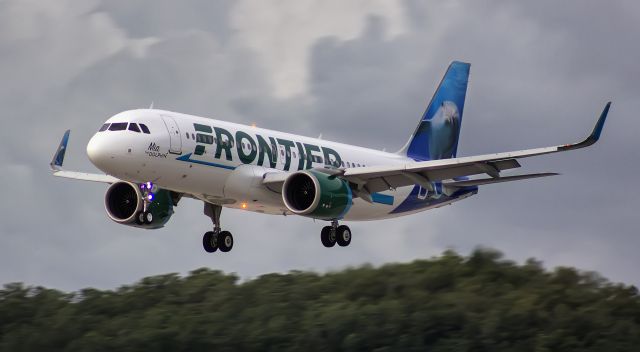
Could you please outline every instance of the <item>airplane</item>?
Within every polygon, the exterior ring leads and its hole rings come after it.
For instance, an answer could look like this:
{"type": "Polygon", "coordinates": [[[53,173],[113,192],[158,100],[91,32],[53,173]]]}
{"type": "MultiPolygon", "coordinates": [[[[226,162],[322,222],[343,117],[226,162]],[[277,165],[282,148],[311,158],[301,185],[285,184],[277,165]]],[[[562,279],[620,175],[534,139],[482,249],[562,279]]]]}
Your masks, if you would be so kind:
{"type": "Polygon", "coordinates": [[[398,152],[392,153],[229,122],[151,108],[125,111],[110,117],[92,137],[86,147],[88,158],[103,174],[68,171],[62,167],[71,130],[66,131],[50,164],[54,176],[109,184],[104,201],[106,212],[110,219],[120,224],[146,229],[159,229],[168,222],[182,197],[204,201],[204,213],[213,222],[213,229],[203,234],[202,243],[205,252],[229,252],[235,242],[232,234],[221,227],[221,208],[237,209],[280,216],[296,215],[329,222],[321,229],[320,239],[324,247],[349,246],[352,236],[351,229],[340,222],[384,219],[408,215],[450,204],[477,194],[478,186],[557,175],[549,172],[512,175],[501,175],[502,171],[520,167],[519,159],[535,156],[584,148],[595,143],[600,137],[611,103],[606,104],[590,135],[579,143],[483,155],[458,157],[457,150],[470,69],[470,63],[452,61],[408,141],[398,152]]]}

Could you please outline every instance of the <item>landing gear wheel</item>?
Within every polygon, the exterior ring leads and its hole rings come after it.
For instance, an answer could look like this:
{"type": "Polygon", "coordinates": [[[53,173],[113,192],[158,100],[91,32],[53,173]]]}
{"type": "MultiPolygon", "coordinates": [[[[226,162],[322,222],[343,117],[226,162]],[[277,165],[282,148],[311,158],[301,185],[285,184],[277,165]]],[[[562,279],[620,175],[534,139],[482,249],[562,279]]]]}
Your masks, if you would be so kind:
{"type": "Polygon", "coordinates": [[[143,213],[144,215],[144,222],[147,224],[151,224],[153,221],[153,216],[152,212],[148,211],[143,213]]]}
{"type": "Polygon", "coordinates": [[[345,225],[341,225],[337,227],[336,232],[336,240],[339,246],[344,247],[349,245],[351,241],[351,232],[349,227],[345,225]]]}
{"type": "Polygon", "coordinates": [[[221,252],[228,252],[232,249],[234,242],[232,234],[228,231],[222,231],[218,236],[218,242],[219,248],[221,252]]]}
{"type": "Polygon", "coordinates": [[[206,252],[210,253],[215,252],[218,248],[218,237],[220,237],[213,232],[214,231],[209,231],[204,234],[203,239],[203,247],[206,252]]]}
{"type": "Polygon", "coordinates": [[[145,221],[144,212],[141,211],[136,214],[136,219],[135,217],[136,224],[141,225],[145,223],[145,221]]]}
{"type": "Polygon", "coordinates": [[[334,246],[336,242],[336,234],[332,226],[324,226],[321,232],[321,241],[324,246],[328,248],[334,246]]]}

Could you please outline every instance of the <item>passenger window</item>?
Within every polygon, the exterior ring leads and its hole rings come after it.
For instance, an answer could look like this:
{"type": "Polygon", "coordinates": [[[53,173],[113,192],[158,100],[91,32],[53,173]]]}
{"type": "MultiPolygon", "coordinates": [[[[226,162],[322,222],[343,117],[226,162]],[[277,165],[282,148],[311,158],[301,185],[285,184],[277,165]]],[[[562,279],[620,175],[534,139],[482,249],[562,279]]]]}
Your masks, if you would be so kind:
{"type": "Polygon", "coordinates": [[[293,158],[294,158],[298,157],[296,156],[296,152],[294,152],[296,151],[292,152],[293,158]]]}
{"type": "Polygon", "coordinates": [[[99,132],[106,131],[109,127],[110,124],[106,123],[108,124],[103,124],[99,130],[99,132]]]}
{"type": "Polygon", "coordinates": [[[119,131],[126,130],[127,128],[128,123],[112,123],[109,128],[109,131],[119,131]]]}
{"type": "Polygon", "coordinates": [[[195,136],[195,134],[193,133],[191,133],[191,137],[194,141],[196,139],[195,136]]]}
{"type": "Polygon", "coordinates": [[[190,137],[189,133],[187,131],[186,133],[186,138],[189,139],[190,137]]]}
{"type": "Polygon", "coordinates": [[[342,168],[343,167],[345,167],[345,164],[343,160],[341,163],[342,168]]]}
{"type": "Polygon", "coordinates": [[[139,124],[140,129],[146,134],[150,134],[150,130],[148,128],[145,124],[139,124]]]}
{"type": "Polygon", "coordinates": [[[282,148],[280,151],[281,156],[284,156],[284,151],[282,148]]]}
{"type": "Polygon", "coordinates": [[[128,130],[133,131],[139,133],[140,133],[140,129],[139,129],[137,124],[133,123],[130,123],[128,129],[128,130]]]}

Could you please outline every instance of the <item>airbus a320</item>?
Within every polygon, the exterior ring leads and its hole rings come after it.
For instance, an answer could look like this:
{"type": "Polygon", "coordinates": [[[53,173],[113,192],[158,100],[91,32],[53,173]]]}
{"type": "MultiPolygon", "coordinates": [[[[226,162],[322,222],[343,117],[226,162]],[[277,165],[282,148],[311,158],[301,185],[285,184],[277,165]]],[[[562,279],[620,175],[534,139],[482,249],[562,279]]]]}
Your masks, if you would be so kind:
{"type": "Polygon", "coordinates": [[[599,139],[611,102],[607,103],[590,135],[580,143],[484,155],[456,157],[470,68],[468,63],[452,62],[408,141],[398,152],[392,153],[228,122],[150,108],[126,111],[114,115],[103,124],[89,142],[86,149],[89,160],[105,174],[96,174],[68,171],[62,168],[70,131],[66,131],[50,165],[55,176],[110,184],[103,200],[109,219],[121,224],[146,229],[159,229],[168,222],[181,199],[185,197],[201,200],[204,204],[204,214],[211,218],[213,226],[201,239],[206,252],[229,252],[235,244],[232,234],[221,227],[221,208],[231,208],[279,216],[296,215],[326,221],[327,225],[322,228],[320,238],[324,247],[349,246],[352,237],[351,230],[340,221],[376,220],[407,215],[450,204],[474,195],[482,185],[557,175],[553,173],[534,173],[504,176],[501,171],[520,167],[519,159],[582,148],[593,144],[599,139]]]}

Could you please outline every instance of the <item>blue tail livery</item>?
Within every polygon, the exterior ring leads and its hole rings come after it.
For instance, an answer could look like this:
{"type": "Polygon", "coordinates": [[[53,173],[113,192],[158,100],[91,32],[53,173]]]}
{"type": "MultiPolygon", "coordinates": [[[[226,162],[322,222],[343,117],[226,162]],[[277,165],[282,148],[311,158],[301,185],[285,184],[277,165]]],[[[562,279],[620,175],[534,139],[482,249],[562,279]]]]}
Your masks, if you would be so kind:
{"type": "Polygon", "coordinates": [[[421,161],[456,158],[458,142],[470,69],[470,64],[454,61],[450,65],[426,109],[416,129],[405,148],[402,152],[412,159],[417,161],[421,161]]]}

